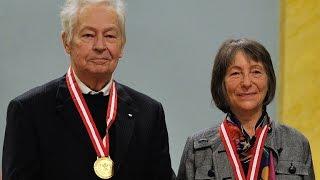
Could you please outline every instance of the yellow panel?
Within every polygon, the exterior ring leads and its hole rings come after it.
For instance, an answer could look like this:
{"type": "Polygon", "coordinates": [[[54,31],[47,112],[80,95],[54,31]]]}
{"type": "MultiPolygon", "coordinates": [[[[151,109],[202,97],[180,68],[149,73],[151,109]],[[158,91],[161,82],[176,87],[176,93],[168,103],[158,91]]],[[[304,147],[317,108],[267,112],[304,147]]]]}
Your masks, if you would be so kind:
{"type": "Polygon", "coordinates": [[[316,180],[320,178],[320,0],[281,0],[281,49],[280,72],[281,77],[279,85],[280,85],[279,104],[279,116],[283,123],[296,128],[308,138],[311,144],[313,158],[313,162],[315,167],[316,180]]]}

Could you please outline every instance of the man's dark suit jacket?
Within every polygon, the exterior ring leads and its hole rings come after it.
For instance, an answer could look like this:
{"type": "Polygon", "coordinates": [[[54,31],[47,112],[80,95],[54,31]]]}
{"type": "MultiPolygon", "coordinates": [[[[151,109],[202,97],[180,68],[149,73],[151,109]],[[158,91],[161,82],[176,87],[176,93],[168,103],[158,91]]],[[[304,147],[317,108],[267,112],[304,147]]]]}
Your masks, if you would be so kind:
{"type": "MultiPolygon", "coordinates": [[[[66,85],[65,77],[61,77],[46,84],[29,91],[11,101],[8,107],[2,166],[3,172],[3,180],[96,180],[100,179],[94,174],[93,165],[97,157],[84,125],[78,113],[72,100],[66,85]]],[[[116,83],[118,94],[118,111],[116,117],[116,121],[112,126],[114,133],[110,135],[114,146],[109,150],[112,152],[111,156],[115,164],[115,175],[111,180],[128,180],[132,179],[143,180],[150,180],[155,179],[164,180],[173,178],[174,174],[171,168],[171,163],[169,153],[168,138],[163,109],[160,103],[126,86],[116,83]]]]}

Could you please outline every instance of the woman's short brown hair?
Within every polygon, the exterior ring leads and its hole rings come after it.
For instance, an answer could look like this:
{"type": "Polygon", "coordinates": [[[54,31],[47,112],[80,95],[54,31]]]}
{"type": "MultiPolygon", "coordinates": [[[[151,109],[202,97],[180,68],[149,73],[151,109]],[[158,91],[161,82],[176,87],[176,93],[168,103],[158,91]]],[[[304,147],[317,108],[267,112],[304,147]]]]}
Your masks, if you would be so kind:
{"type": "Polygon", "coordinates": [[[251,59],[251,60],[262,63],[266,71],[268,78],[268,90],[265,98],[263,104],[264,108],[272,101],[275,95],[276,83],[276,79],[271,58],[269,53],[264,46],[256,41],[247,39],[231,39],[224,42],[219,49],[215,57],[212,71],[211,86],[211,92],[213,100],[219,109],[226,113],[230,112],[230,109],[226,92],[224,83],[224,79],[226,74],[227,69],[232,63],[237,52],[241,51],[243,53],[251,59]]]}

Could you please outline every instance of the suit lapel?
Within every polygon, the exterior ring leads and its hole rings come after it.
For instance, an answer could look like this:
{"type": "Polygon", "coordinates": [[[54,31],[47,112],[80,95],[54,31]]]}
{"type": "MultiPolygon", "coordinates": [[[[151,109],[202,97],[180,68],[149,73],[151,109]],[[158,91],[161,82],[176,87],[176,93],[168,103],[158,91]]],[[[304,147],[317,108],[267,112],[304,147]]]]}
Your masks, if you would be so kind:
{"type": "Polygon", "coordinates": [[[268,135],[265,142],[265,147],[266,147],[272,151],[275,155],[276,159],[278,159],[279,155],[279,150],[282,148],[278,147],[276,140],[277,138],[275,137],[276,135],[277,122],[273,121],[271,123],[271,132],[268,132],[268,135]]]}
{"type": "Polygon", "coordinates": [[[75,137],[74,140],[79,141],[79,143],[83,143],[88,141],[89,139],[88,135],[87,135],[85,127],[75,106],[73,101],[72,100],[66,84],[65,76],[59,81],[59,85],[58,90],[56,96],[56,103],[57,121],[62,121],[62,123],[65,127],[66,131],[71,134],[75,137]]]}
{"type": "Polygon", "coordinates": [[[116,171],[118,170],[125,157],[127,153],[129,144],[134,130],[135,120],[135,118],[138,112],[138,110],[134,103],[132,99],[129,95],[124,88],[124,86],[116,82],[116,86],[118,95],[118,107],[117,111],[116,122],[114,125],[116,129],[115,134],[115,146],[117,147],[113,148],[111,146],[111,150],[113,149],[115,150],[114,155],[114,160],[116,164],[116,171]]]}

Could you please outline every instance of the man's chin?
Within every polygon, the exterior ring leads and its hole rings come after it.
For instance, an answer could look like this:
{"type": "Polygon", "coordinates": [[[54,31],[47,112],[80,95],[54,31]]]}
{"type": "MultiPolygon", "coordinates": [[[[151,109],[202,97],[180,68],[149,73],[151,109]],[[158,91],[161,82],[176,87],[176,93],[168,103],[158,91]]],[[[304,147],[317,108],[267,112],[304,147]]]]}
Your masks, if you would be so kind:
{"type": "Polygon", "coordinates": [[[113,71],[106,70],[102,70],[98,69],[99,70],[92,70],[88,72],[90,74],[94,76],[105,76],[112,75],[113,71]]]}
{"type": "Polygon", "coordinates": [[[113,71],[108,67],[103,66],[99,66],[95,65],[95,66],[90,65],[92,66],[87,66],[87,67],[82,69],[81,71],[80,69],[80,73],[86,76],[92,76],[101,75],[105,75],[112,74],[114,70],[113,71]]]}

